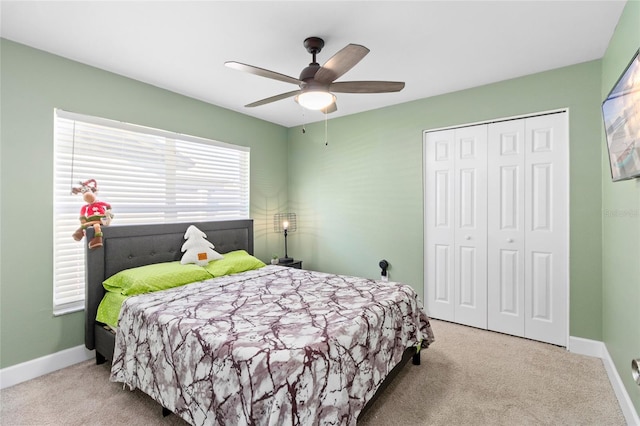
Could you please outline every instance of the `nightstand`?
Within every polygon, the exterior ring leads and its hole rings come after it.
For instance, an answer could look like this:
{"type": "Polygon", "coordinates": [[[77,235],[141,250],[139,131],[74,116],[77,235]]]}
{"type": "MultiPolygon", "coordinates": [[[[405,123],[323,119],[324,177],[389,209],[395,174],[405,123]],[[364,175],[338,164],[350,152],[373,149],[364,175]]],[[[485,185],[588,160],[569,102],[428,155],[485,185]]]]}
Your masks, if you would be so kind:
{"type": "Polygon", "coordinates": [[[302,269],[302,261],[300,260],[295,260],[292,262],[287,263],[283,263],[279,262],[277,265],[281,266],[290,267],[298,269],[302,269]]]}

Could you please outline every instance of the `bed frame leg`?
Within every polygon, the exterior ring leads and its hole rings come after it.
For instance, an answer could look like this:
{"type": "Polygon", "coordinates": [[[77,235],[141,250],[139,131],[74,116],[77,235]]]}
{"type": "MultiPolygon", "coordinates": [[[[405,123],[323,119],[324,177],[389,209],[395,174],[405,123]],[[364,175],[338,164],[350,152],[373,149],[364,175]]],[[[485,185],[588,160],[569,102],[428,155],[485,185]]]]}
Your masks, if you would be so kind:
{"type": "Polygon", "coordinates": [[[413,365],[420,365],[420,353],[422,346],[422,340],[421,340],[416,347],[416,349],[415,353],[412,358],[412,361],[413,365]]]}
{"type": "Polygon", "coordinates": [[[162,407],[162,413],[163,417],[166,417],[170,415],[171,413],[172,412],[168,409],[164,407],[162,407]]]}
{"type": "Polygon", "coordinates": [[[95,356],[96,361],[96,365],[98,365],[102,364],[106,362],[106,358],[101,354],[96,351],[96,358],[95,356]]]}

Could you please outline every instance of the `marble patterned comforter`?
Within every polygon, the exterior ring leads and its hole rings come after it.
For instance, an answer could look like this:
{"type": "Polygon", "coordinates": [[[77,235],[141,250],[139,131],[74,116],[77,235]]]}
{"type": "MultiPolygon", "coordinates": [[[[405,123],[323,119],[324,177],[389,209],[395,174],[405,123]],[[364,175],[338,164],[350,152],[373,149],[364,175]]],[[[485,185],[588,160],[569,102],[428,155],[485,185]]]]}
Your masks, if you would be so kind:
{"type": "Polygon", "coordinates": [[[269,265],[261,269],[214,279],[169,290],[129,298],[122,306],[110,379],[139,389],[192,425],[355,425],[357,416],[390,371],[401,359],[404,349],[422,343],[423,349],[434,340],[428,319],[413,289],[405,285],[269,265]]]}

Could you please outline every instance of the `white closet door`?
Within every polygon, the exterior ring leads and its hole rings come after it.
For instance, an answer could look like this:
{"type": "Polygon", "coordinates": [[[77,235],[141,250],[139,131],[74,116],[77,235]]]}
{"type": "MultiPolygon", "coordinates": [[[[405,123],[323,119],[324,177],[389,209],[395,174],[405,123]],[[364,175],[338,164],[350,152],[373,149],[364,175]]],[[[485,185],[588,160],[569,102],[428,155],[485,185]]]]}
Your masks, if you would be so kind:
{"type": "Polygon", "coordinates": [[[425,133],[425,298],[428,312],[432,317],[566,346],[568,334],[568,120],[566,113],[555,113],[541,116],[425,133]]]}
{"type": "Polygon", "coordinates": [[[524,227],[524,181],[525,159],[524,151],[525,127],[524,120],[511,120],[489,125],[488,148],[488,271],[488,329],[518,336],[525,336],[524,263],[525,236],[524,227]]]}
{"type": "Polygon", "coordinates": [[[455,158],[454,195],[455,199],[454,224],[455,247],[454,282],[454,314],[456,322],[482,328],[487,328],[487,160],[487,125],[481,125],[456,129],[454,142],[455,158]]]}
{"type": "Polygon", "coordinates": [[[454,240],[454,129],[435,132],[426,133],[424,152],[425,174],[425,281],[425,301],[427,312],[431,317],[445,320],[454,321],[454,259],[455,255],[454,240]]]}
{"type": "Polygon", "coordinates": [[[525,189],[525,265],[525,337],[565,346],[568,333],[567,327],[568,249],[568,133],[566,114],[552,114],[525,119],[525,156],[526,160],[525,189]]]}

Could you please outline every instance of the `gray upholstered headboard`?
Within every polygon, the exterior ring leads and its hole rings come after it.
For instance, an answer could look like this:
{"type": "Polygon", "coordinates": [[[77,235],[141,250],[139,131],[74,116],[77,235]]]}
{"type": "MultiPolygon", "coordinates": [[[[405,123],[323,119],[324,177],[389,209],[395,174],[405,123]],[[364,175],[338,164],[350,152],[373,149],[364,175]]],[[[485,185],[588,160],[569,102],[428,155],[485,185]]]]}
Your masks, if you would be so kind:
{"type": "MultiPolygon", "coordinates": [[[[85,302],[85,344],[88,349],[95,349],[94,331],[97,308],[105,293],[102,283],[105,279],[122,270],[149,264],[179,260],[182,255],[181,248],[184,242],[185,231],[192,224],[207,234],[207,240],[213,243],[217,252],[222,253],[243,249],[253,255],[253,221],[248,219],[210,222],[193,222],[189,223],[111,226],[102,228],[103,234],[103,247],[91,250],[87,249],[86,259],[85,302]]],[[[85,244],[93,235],[93,229],[88,228],[85,244]]]]}

